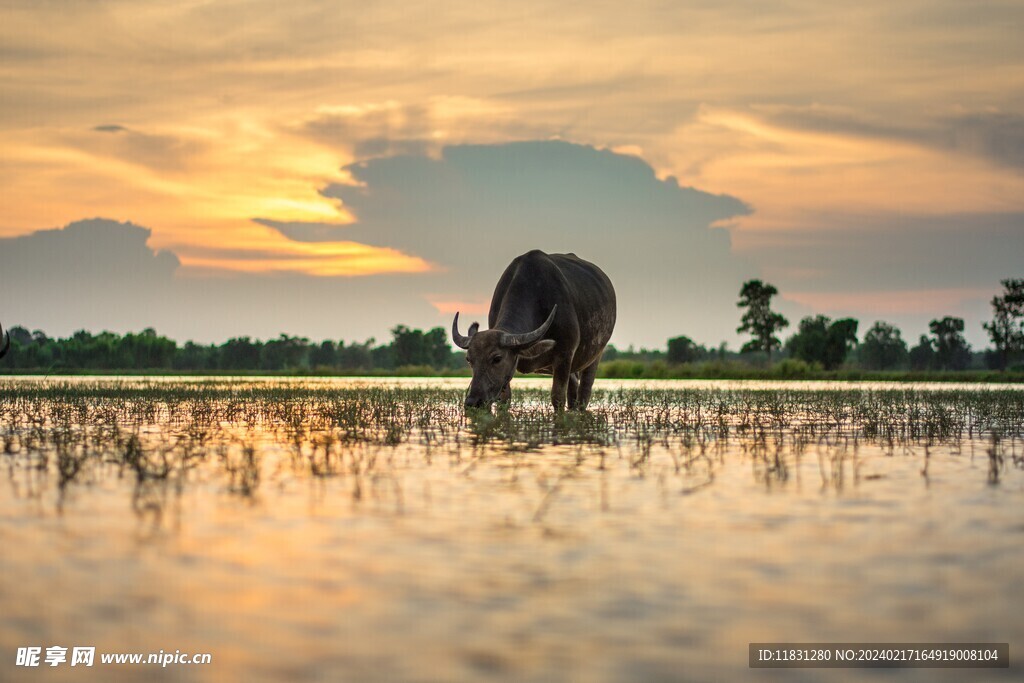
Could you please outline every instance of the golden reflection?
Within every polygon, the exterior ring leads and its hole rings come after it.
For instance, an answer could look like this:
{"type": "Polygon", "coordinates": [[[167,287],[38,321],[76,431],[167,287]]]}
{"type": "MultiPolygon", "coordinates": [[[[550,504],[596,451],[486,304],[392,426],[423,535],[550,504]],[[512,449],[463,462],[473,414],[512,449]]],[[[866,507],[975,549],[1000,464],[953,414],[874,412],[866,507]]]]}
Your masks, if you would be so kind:
{"type": "MultiPolygon", "coordinates": [[[[0,650],[14,652],[26,646],[94,646],[100,652],[211,652],[213,666],[179,669],[189,680],[542,680],[564,671],[569,658],[577,679],[609,683],[638,668],[669,680],[682,669],[732,681],[746,675],[746,643],[772,640],[781,627],[792,641],[986,641],[994,632],[1011,641],[1024,637],[1012,591],[1021,562],[1019,505],[1023,472],[1020,390],[818,383],[693,383],[603,382],[590,414],[551,414],[544,383],[528,380],[510,410],[467,420],[461,408],[460,380],[261,379],[37,378],[0,382],[1,517],[9,521],[1,563],[0,602],[6,610],[0,650]]],[[[74,670],[74,680],[110,680],[110,666],[74,670]]]]}

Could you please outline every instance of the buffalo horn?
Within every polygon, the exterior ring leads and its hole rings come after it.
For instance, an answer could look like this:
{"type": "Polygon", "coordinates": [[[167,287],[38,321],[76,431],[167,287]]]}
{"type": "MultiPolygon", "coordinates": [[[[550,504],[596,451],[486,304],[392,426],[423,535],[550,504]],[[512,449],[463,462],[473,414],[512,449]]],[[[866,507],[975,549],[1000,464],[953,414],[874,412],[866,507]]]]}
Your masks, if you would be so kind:
{"type": "Polygon", "coordinates": [[[549,329],[554,320],[555,315],[557,311],[557,306],[555,304],[545,322],[541,324],[538,328],[530,332],[520,334],[506,333],[502,334],[499,342],[502,347],[513,348],[521,348],[529,345],[541,339],[549,329]]]}
{"type": "Polygon", "coordinates": [[[458,330],[458,325],[459,313],[456,311],[452,326],[452,337],[455,344],[460,348],[467,349],[473,336],[475,335],[479,327],[478,323],[472,323],[468,330],[468,336],[461,335],[458,330]]]}

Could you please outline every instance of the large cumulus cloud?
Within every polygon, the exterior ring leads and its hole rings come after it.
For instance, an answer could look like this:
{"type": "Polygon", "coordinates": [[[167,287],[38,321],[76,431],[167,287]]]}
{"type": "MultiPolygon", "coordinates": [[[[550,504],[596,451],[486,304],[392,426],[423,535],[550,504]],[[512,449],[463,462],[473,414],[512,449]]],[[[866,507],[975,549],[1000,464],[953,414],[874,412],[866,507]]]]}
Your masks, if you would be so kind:
{"type": "Polygon", "coordinates": [[[675,178],[659,179],[648,164],[636,157],[553,140],[492,145],[446,146],[438,159],[422,155],[405,155],[357,163],[347,168],[357,184],[336,184],[324,189],[324,195],[340,200],[358,221],[345,227],[277,225],[284,234],[305,239],[345,239],[397,248],[436,263],[441,271],[416,286],[433,301],[486,301],[502,269],[517,255],[535,247],[551,252],[573,252],[600,265],[616,284],[620,302],[619,341],[662,345],[669,335],[684,334],[713,343],[732,335],[736,295],[743,278],[752,271],[731,252],[729,230],[715,225],[751,210],[740,200],[681,186],[675,178]]]}

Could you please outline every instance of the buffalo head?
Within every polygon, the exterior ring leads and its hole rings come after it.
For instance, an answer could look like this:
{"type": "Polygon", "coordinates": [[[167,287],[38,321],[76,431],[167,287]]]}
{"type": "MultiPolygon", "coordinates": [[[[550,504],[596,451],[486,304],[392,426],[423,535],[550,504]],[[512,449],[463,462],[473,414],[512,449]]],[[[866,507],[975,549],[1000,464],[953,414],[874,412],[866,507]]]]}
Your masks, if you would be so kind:
{"type": "Polygon", "coordinates": [[[466,337],[460,334],[458,328],[458,312],[453,320],[452,339],[457,346],[467,350],[467,361],[472,367],[473,375],[465,403],[466,408],[488,408],[496,401],[507,401],[511,394],[510,383],[520,358],[533,358],[551,350],[556,343],[552,340],[542,339],[554,321],[557,305],[552,308],[546,320],[537,328],[529,332],[517,334],[495,329],[479,332],[477,323],[471,324],[466,337]]]}
{"type": "Polygon", "coordinates": [[[11,340],[8,332],[4,330],[0,325],[0,358],[4,357],[10,349],[11,344],[11,340]]]}

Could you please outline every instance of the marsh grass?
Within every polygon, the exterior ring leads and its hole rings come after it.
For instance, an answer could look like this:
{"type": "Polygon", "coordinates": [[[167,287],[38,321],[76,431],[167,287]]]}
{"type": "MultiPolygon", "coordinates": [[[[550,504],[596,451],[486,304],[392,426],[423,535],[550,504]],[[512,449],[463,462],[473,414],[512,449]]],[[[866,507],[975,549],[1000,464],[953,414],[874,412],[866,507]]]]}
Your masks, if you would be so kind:
{"type": "Polygon", "coordinates": [[[997,486],[1006,467],[1024,467],[1017,450],[1024,435],[1024,392],[1010,390],[824,389],[620,389],[596,391],[589,412],[554,414],[543,389],[518,389],[512,405],[491,412],[464,412],[462,390],[441,387],[349,386],[212,380],[192,381],[0,382],[0,457],[17,486],[36,496],[55,479],[59,507],[75,483],[109,476],[128,477],[134,482],[133,507],[138,514],[158,517],[166,502],[198,478],[213,477],[227,494],[253,500],[266,480],[267,454],[283,453],[276,466],[313,481],[347,477],[355,500],[369,491],[386,491],[401,507],[402,485],[395,473],[401,458],[447,457],[466,477],[488,459],[511,458],[513,477],[524,455],[554,448],[560,459],[539,478],[543,492],[533,517],[541,521],[562,487],[584,467],[603,469],[612,461],[626,462],[634,477],[648,477],[653,456],[664,457],[668,464],[658,477],[675,476],[678,494],[691,495],[714,485],[716,468],[729,456],[750,461],[754,478],[768,488],[783,486],[799,473],[804,457],[816,458],[822,486],[837,489],[862,480],[860,450],[865,444],[880,447],[889,455],[920,456],[926,481],[933,447],[941,444],[955,454],[965,442],[987,441],[988,483],[997,486]]]}

